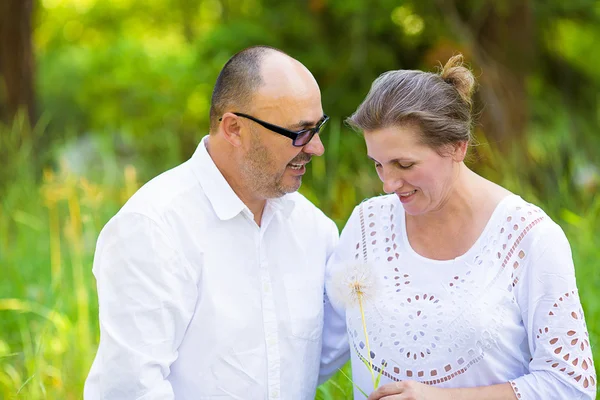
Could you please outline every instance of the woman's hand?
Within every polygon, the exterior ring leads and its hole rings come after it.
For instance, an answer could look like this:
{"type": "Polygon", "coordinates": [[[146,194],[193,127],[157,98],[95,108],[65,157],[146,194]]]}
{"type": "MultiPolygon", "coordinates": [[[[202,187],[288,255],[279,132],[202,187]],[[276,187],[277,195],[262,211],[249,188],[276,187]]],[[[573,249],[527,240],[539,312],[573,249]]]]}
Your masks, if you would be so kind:
{"type": "Polygon", "coordinates": [[[445,390],[440,388],[435,387],[413,381],[403,381],[399,382],[394,382],[380,387],[372,393],[368,398],[368,400],[441,400],[450,399],[445,390]]]}

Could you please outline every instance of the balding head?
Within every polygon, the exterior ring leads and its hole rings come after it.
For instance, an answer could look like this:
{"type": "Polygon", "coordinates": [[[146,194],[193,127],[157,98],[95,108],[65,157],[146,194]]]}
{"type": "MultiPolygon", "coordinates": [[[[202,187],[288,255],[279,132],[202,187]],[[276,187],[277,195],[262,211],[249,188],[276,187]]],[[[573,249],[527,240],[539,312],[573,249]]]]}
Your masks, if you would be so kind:
{"type": "Polygon", "coordinates": [[[217,79],[212,95],[210,111],[210,133],[218,131],[219,118],[227,111],[250,112],[250,106],[254,104],[254,95],[260,90],[262,97],[269,97],[273,100],[286,95],[303,95],[309,90],[318,90],[318,86],[310,71],[299,62],[278,49],[266,46],[256,46],[242,50],[231,58],[224,66],[217,79]]]}
{"type": "Polygon", "coordinates": [[[294,139],[302,132],[309,132],[323,122],[324,118],[319,87],[314,77],[301,63],[276,49],[261,46],[247,49],[237,54],[229,60],[218,77],[213,94],[211,108],[211,136],[206,143],[209,154],[229,184],[251,210],[261,213],[266,199],[279,197],[298,190],[311,157],[323,155],[324,147],[317,132],[310,141],[295,145],[294,139]]]}

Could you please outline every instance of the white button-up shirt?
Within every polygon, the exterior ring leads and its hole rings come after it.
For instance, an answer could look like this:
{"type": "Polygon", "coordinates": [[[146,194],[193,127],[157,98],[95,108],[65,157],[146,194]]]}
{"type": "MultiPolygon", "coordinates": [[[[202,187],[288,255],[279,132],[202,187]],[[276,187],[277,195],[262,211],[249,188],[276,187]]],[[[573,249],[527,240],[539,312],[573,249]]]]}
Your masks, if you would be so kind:
{"type": "Polygon", "coordinates": [[[253,215],[233,191],[215,165],[205,147],[206,136],[190,160],[150,181],[139,190],[104,228],[98,240],[93,269],[97,281],[101,335],[99,348],[85,386],[85,400],[156,399],[314,399],[319,371],[323,317],[324,268],[339,235],[335,224],[299,193],[267,201],[260,227],[253,221],[253,215]]]}

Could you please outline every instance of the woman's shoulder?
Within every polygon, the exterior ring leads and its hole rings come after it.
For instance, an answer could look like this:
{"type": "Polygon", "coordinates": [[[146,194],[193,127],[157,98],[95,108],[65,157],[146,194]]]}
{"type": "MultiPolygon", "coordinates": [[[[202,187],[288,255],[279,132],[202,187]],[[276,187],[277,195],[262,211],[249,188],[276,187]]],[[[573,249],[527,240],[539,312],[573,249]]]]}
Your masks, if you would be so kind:
{"type": "Polygon", "coordinates": [[[522,245],[533,244],[541,240],[546,241],[564,238],[564,233],[561,227],[540,207],[532,203],[525,200],[517,195],[509,195],[500,202],[499,207],[499,211],[496,216],[496,225],[499,229],[500,234],[506,236],[509,241],[511,240],[522,243],[522,245]]]}
{"type": "Polygon", "coordinates": [[[502,199],[499,205],[502,207],[502,216],[506,218],[507,222],[512,222],[517,225],[520,222],[524,223],[538,221],[535,223],[546,222],[553,222],[552,220],[541,207],[524,199],[518,195],[512,194],[502,199]]]}
{"type": "Polygon", "coordinates": [[[344,229],[346,230],[355,228],[357,229],[368,220],[373,221],[379,220],[383,218],[389,219],[389,216],[402,206],[395,194],[384,195],[367,198],[357,205],[350,216],[344,229]]]}
{"type": "Polygon", "coordinates": [[[397,195],[393,194],[389,194],[387,195],[382,195],[369,198],[362,201],[356,208],[363,208],[363,210],[368,210],[374,213],[386,212],[390,210],[393,210],[398,207],[403,207],[398,199],[397,195]]]}

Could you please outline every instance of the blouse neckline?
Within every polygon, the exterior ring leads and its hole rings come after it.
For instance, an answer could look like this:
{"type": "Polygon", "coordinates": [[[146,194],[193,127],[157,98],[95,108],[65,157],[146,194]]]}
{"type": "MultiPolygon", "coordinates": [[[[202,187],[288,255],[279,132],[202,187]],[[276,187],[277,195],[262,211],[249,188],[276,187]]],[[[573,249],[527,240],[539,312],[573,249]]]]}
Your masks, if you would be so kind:
{"type": "Polygon", "coordinates": [[[431,264],[444,265],[451,264],[457,261],[467,258],[480,247],[480,244],[493,226],[495,221],[505,208],[506,204],[512,199],[516,199],[520,198],[518,195],[510,194],[501,199],[494,209],[483,230],[477,239],[465,253],[454,258],[445,260],[437,260],[423,256],[414,250],[411,245],[408,238],[406,224],[406,215],[403,209],[400,215],[399,225],[403,228],[401,234],[403,243],[410,255],[420,260],[431,264]]]}

